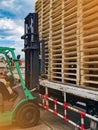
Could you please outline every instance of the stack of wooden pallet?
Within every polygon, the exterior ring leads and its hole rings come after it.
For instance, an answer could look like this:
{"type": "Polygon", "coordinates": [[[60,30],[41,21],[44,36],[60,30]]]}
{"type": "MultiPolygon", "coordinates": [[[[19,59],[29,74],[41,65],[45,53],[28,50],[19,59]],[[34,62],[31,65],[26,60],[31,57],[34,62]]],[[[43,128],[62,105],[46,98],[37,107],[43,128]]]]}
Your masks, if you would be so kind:
{"type": "Polygon", "coordinates": [[[38,12],[39,20],[39,32],[40,40],[44,39],[45,43],[45,60],[46,72],[46,76],[48,80],[66,83],[74,84],[87,87],[97,88],[98,82],[98,0],[58,0],[38,0],[36,3],[36,7],[35,7],[37,14],[38,12]]]}
{"type": "Polygon", "coordinates": [[[51,22],[51,28],[52,26],[51,31],[52,29],[51,34],[51,47],[50,45],[51,51],[51,66],[52,64],[51,69],[51,79],[53,80],[62,81],[62,69],[61,71],[62,67],[61,68],[62,64],[62,2],[60,1],[54,0],[56,1],[52,1],[52,6],[51,10],[52,8],[51,17],[52,17],[51,22]]]}
{"type": "Polygon", "coordinates": [[[79,61],[78,52],[79,43],[78,36],[78,23],[77,14],[78,16],[77,0],[67,0],[66,2],[65,0],[64,7],[64,43],[63,47],[64,51],[63,53],[64,57],[64,62],[63,60],[64,68],[63,66],[64,72],[64,82],[72,83],[74,84],[78,84],[78,79],[79,81],[78,76],[79,76],[78,73],[79,69],[78,71],[78,59],[79,61]]]}
{"type": "Polygon", "coordinates": [[[82,14],[82,19],[81,23],[82,23],[80,29],[81,27],[81,35],[80,33],[81,37],[80,38],[81,48],[80,52],[81,56],[81,85],[90,86],[94,88],[94,87],[97,88],[98,86],[98,0],[83,0],[82,9],[83,7],[82,14]]]}
{"type": "Polygon", "coordinates": [[[50,17],[50,0],[43,0],[45,1],[41,0],[38,0],[36,4],[36,8],[35,6],[37,13],[38,11],[38,16],[39,20],[38,18],[39,26],[39,36],[40,40],[44,40],[45,42],[45,63],[46,73],[46,77],[48,77],[49,65],[49,46],[48,48],[49,44],[49,34],[50,36],[49,31],[49,23],[50,19],[49,21],[50,17]]]}

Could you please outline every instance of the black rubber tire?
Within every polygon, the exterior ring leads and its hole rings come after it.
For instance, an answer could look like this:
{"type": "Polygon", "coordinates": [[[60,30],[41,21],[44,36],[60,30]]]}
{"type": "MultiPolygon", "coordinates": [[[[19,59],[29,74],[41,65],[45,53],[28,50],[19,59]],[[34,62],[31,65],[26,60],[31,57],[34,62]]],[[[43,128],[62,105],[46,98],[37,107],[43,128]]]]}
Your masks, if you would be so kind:
{"type": "Polygon", "coordinates": [[[38,122],[40,118],[40,112],[36,105],[32,103],[28,102],[24,104],[23,104],[18,110],[16,114],[16,122],[20,127],[24,128],[28,128],[36,125],[38,122]]]}

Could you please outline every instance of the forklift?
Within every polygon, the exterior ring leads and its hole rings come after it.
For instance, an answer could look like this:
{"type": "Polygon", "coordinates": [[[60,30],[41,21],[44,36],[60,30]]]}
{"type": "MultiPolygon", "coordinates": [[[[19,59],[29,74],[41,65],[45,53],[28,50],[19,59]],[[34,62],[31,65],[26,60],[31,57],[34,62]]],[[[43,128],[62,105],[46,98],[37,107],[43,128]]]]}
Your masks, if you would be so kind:
{"type": "Polygon", "coordinates": [[[17,73],[19,78],[19,82],[13,84],[12,88],[13,90],[17,95],[17,96],[14,100],[8,99],[8,104],[10,107],[9,106],[7,110],[7,103],[3,99],[2,93],[0,93],[0,126],[10,125],[11,124],[15,122],[21,127],[25,128],[30,127],[31,127],[37,124],[40,118],[40,113],[38,105],[38,101],[37,98],[39,98],[39,91],[38,93],[39,87],[39,78],[40,74],[44,73],[44,43],[43,41],[39,42],[38,31],[38,17],[36,13],[30,13],[25,19],[25,29],[24,33],[26,33],[20,38],[24,39],[24,48],[25,49],[21,50],[25,52],[25,82],[24,82],[19,65],[19,61],[20,57],[19,54],[16,58],[14,50],[14,48],[2,47],[0,47],[0,54],[2,54],[4,55],[10,72],[10,76],[13,77],[14,80],[16,80],[16,78],[14,75],[16,71],[17,73]],[[39,58],[40,53],[41,51],[42,58],[39,58]],[[12,65],[13,62],[14,68],[12,65]]]}
{"type": "MultiPolygon", "coordinates": [[[[27,88],[23,79],[19,65],[19,54],[16,58],[14,50],[14,48],[2,47],[0,47],[0,54],[3,54],[5,57],[7,64],[7,66],[10,72],[10,75],[7,77],[12,77],[14,81],[15,79],[16,81],[16,76],[15,78],[13,70],[15,70],[15,73],[16,71],[18,76],[19,82],[14,83],[12,87],[12,89],[17,95],[15,99],[14,97],[14,101],[13,99],[12,101],[13,97],[11,97],[5,100],[3,97],[2,93],[0,91],[0,126],[10,125],[11,124],[15,122],[21,127],[26,128],[26,127],[30,127],[36,125],[39,120],[40,116],[40,112],[38,108],[35,104],[34,102],[35,98],[27,88]],[[12,62],[14,62],[14,69],[12,66],[12,62]],[[9,58],[10,57],[12,58],[9,58]]],[[[2,85],[0,82],[0,88],[2,91],[2,85]]],[[[6,96],[5,94],[4,96],[6,96]]],[[[4,84],[3,85],[4,87],[4,84]]],[[[5,86],[6,88],[6,85],[5,86]]]]}

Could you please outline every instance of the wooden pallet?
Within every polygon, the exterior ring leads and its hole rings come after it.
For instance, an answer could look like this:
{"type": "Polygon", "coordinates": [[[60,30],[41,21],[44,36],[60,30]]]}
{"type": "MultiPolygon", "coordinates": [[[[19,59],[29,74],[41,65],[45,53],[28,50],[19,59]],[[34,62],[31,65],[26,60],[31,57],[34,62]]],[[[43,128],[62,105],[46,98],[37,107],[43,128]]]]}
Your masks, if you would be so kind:
{"type": "Polygon", "coordinates": [[[35,5],[36,11],[38,14],[39,22],[38,27],[39,25],[39,36],[40,40],[44,39],[45,43],[45,75],[47,79],[49,76],[49,35],[50,27],[49,23],[50,13],[49,14],[50,10],[50,0],[40,0],[36,2],[36,7],[35,5]]]}
{"type": "Polygon", "coordinates": [[[54,0],[52,3],[52,23],[51,21],[52,27],[52,36],[51,38],[52,42],[51,46],[52,50],[52,60],[51,58],[52,62],[51,76],[51,80],[56,81],[62,81],[62,46],[61,42],[62,38],[62,1],[54,0]]]}
{"type": "Polygon", "coordinates": [[[77,55],[79,43],[77,42],[79,42],[77,38],[77,27],[78,29],[77,25],[78,26],[77,22],[78,24],[77,15],[77,0],[67,0],[66,2],[65,0],[64,6],[65,4],[64,9],[64,49],[63,47],[64,51],[64,55],[63,53],[64,57],[64,82],[75,84],[78,84],[78,78],[76,77],[79,77],[77,67],[78,69],[78,53],[77,55]]]}

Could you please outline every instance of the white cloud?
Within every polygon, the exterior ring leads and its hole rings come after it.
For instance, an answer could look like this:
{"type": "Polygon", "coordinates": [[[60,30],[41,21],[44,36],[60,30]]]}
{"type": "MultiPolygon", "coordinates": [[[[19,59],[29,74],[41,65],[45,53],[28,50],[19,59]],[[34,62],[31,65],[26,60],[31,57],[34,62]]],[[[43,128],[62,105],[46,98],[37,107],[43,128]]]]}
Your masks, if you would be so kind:
{"type": "Polygon", "coordinates": [[[17,53],[21,53],[21,49],[23,49],[20,47],[23,47],[23,40],[21,40],[21,36],[23,35],[24,31],[24,29],[22,25],[20,24],[19,24],[21,20],[18,22],[15,21],[11,19],[6,18],[0,19],[0,30],[1,30],[5,31],[6,35],[4,36],[2,37],[4,38],[0,37],[0,41],[3,41],[1,40],[6,41],[13,41],[13,45],[9,47],[13,47],[16,48],[17,53]]]}
{"type": "Polygon", "coordinates": [[[0,3],[0,8],[3,10],[8,11],[14,14],[20,10],[20,5],[17,5],[15,1],[17,0],[1,0],[0,3]]]}
{"type": "Polygon", "coordinates": [[[2,1],[0,3],[2,7],[8,8],[10,6],[11,9],[14,5],[14,0],[2,0],[4,1],[0,0],[2,1]]]}
{"type": "Polygon", "coordinates": [[[10,12],[15,15],[16,15],[17,19],[19,17],[23,18],[30,12],[34,12],[34,8],[36,0],[0,0],[0,9],[10,12]]]}
{"type": "Polygon", "coordinates": [[[9,45],[7,46],[16,48],[17,55],[19,53],[24,54],[20,52],[23,47],[23,43],[24,41],[19,38],[24,34],[24,19],[27,15],[28,13],[33,12],[34,12],[35,1],[37,0],[0,0],[0,10],[1,8],[0,17],[1,17],[0,22],[0,42],[2,46],[2,40],[4,44],[5,45],[9,45]],[[12,16],[13,16],[15,17],[11,17],[11,15],[7,15],[7,13],[4,14],[4,12],[8,12],[8,14],[12,14],[12,16]],[[7,42],[12,43],[12,46],[11,44],[7,44],[7,42]]]}
{"type": "Polygon", "coordinates": [[[9,31],[10,34],[10,32],[16,34],[14,33],[19,34],[23,34],[23,27],[17,23],[15,23],[17,22],[11,19],[6,18],[2,18],[1,20],[0,18],[0,29],[2,29],[8,31],[9,31]]]}

